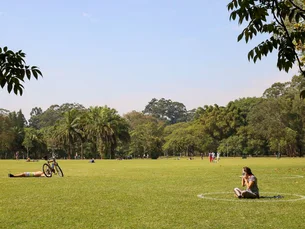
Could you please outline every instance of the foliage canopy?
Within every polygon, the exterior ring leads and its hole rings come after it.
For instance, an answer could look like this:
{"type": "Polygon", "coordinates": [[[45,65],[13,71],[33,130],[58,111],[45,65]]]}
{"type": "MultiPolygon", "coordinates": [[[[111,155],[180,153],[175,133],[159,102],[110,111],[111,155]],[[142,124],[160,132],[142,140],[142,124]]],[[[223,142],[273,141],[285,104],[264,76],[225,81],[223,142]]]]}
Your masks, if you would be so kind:
{"type": "Polygon", "coordinates": [[[14,52],[6,47],[2,49],[0,46],[0,85],[3,89],[6,86],[9,93],[12,91],[17,95],[22,95],[24,87],[22,83],[23,83],[26,78],[30,80],[32,76],[37,79],[42,75],[41,71],[35,66],[26,65],[25,59],[25,53],[21,50],[17,52],[14,52]]]}
{"type": "Polygon", "coordinates": [[[305,11],[302,2],[298,0],[233,0],[226,6],[230,12],[230,20],[238,20],[239,25],[247,24],[237,39],[239,41],[243,39],[247,42],[259,34],[270,34],[270,37],[249,51],[248,55],[248,59],[254,61],[254,63],[270,53],[275,49],[278,49],[278,54],[277,67],[281,70],[289,71],[295,62],[298,63],[300,71],[305,75],[303,67],[304,65],[299,56],[298,47],[303,45],[305,40],[305,32],[304,27],[305,11]]]}

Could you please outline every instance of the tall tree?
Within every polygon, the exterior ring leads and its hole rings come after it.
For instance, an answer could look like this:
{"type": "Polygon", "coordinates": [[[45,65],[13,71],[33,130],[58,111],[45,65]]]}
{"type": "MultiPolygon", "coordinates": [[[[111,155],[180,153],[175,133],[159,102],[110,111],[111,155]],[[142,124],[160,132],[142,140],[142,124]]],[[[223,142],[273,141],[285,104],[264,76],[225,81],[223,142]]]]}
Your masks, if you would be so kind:
{"type": "Polygon", "coordinates": [[[41,131],[33,128],[28,127],[24,129],[25,135],[23,142],[24,143],[22,143],[25,148],[27,152],[27,157],[41,158],[44,156],[47,149],[45,140],[41,131]]]}
{"type": "Polygon", "coordinates": [[[29,158],[30,156],[30,151],[34,146],[34,141],[35,141],[39,140],[37,132],[38,131],[33,128],[25,128],[25,137],[22,143],[22,144],[25,148],[27,153],[26,157],[29,158]]]}
{"type": "Polygon", "coordinates": [[[270,88],[266,89],[264,93],[263,92],[263,97],[268,98],[278,98],[287,93],[287,89],[289,86],[290,85],[287,82],[285,83],[276,82],[278,83],[274,83],[270,88]]]}
{"type": "Polygon", "coordinates": [[[87,116],[87,124],[85,128],[85,131],[91,141],[95,143],[98,150],[102,158],[109,158],[111,159],[115,157],[115,150],[118,145],[118,140],[128,143],[130,138],[129,133],[129,129],[128,125],[124,119],[118,115],[117,111],[106,106],[102,107],[90,107],[87,116]]]}
{"type": "Polygon", "coordinates": [[[188,113],[184,104],[177,102],[173,102],[173,101],[162,98],[159,100],[153,98],[146,106],[143,112],[145,114],[150,115],[160,120],[168,122],[169,124],[173,124],[179,122],[183,122],[187,120],[187,117],[188,113]]]}
{"type": "MultiPolygon", "coordinates": [[[[2,153],[4,154],[3,158],[7,158],[7,153],[11,150],[11,146],[13,143],[15,139],[15,136],[13,130],[13,126],[10,119],[7,115],[1,115],[0,113],[0,153],[2,153]]],[[[0,155],[1,159],[2,157],[2,155],[0,155]]]]}
{"type": "Polygon", "coordinates": [[[37,108],[37,107],[33,108],[30,114],[31,116],[29,120],[29,126],[39,129],[41,128],[55,125],[56,122],[63,118],[63,114],[68,111],[72,109],[79,110],[85,110],[84,106],[77,103],[65,103],[61,105],[59,105],[55,104],[50,106],[47,110],[43,111],[42,110],[41,108],[37,108]]]}
{"type": "MultiPolygon", "coordinates": [[[[304,113],[305,103],[303,101],[297,105],[303,107],[303,109],[298,108],[293,106],[297,104],[288,99],[284,96],[278,98],[271,98],[262,102],[255,107],[252,111],[249,116],[250,124],[255,131],[256,135],[259,135],[264,137],[268,143],[269,151],[274,153],[279,151],[280,149],[286,152],[288,156],[302,155],[302,148],[304,136],[304,132],[303,128],[304,124],[304,119],[301,114],[302,109],[304,113]]],[[[296,95],[295,99],[300,99],[296,95]]]]}
{"type": "Polygon", "coordinates": [[[38,107],[35,107],[34,109],[33,107],[30,113],[29,126],[34,128],[39,129],[40,127],[40,123],[39,125],[40,120],[39,118],[42,113],[43,113],[42,108],[38,107]]]}
{"type": "Polygon", "coordinates": [[[24,149],[24,146],[23,148],[22,144],[24,137],[24,128],[26,124],[26,120],[21,110],[19,110],[16,114],[15,110],[14,112],[10,112],[8,117],[10,118],[11,122],[13,127],[12,128],[13,134],[14,132],[15,139],[11,146],[11,150],[14,152],[21,151],[21,153],[24,149]]]}
{"type": "Polygon", "coordinates": [[[131,141],[129,147],[129,154],[130,154],[136,157],[140,156],[141,158],[145,154],[155,159],[160,156],[162,152],[163,136],[164,122],[150,115],[146,115],[139,112],[134,111],[124,115],[124,117],[127,121],[131,129],[130,130],[131,141]]]}
{"type": "Polygon", "coordinates": [[[148,121],[137,126],[130,132],[131,138],[130,149],[130,153],[134,155],[135,156],[139,156],[141,157],[148,154],[152,159],[157,159],[162,153],[162,147],[163,141],[162,134],[164,125],[159,121],[148,121]]]}
{"type": "Polygon", "coordinates": [[[191,123],[179,123],[165,127],[164,134],[165,143],[163,146],[163,150],[168,154],[175,155],[184,154],[185,156],[189,156],[194,155],[198,152],[207,152],[213,149],[213,141],[211,137],[204,133],[202,126],[198,123],[195,122],[191,123]]]}
{"type": "Polygon", "coordinates": [[[68,159],[72,158],[71,157],[74,143],[78,137],[79,132],[80,120],[80,116],[78,110],[74,109],[72,109],[64,113],[63,117],[64,118],[57,121],[55,130],[57,137],[62,143],[63,145],[67,147],[67,151],[68,159]]]}

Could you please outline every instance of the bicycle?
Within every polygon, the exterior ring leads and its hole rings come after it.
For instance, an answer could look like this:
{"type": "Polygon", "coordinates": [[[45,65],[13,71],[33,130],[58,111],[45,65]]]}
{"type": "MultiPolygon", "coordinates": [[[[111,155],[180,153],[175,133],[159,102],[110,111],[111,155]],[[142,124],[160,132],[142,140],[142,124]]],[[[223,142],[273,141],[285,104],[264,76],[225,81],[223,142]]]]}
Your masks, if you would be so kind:
{"type": "Polygon", "coordinates": [[[47,162],[48,163],[44,163],[42,168],[43,172],[44,173],[46,177],[52,177],[53,172],[56,176],[57,173],[60,177],[62,177],[64,176],[63,172],[58,163],[56,160],[55,154],[54,154],[51,156],[53,157],[48,159],[46,155],[44,158],[47,162]]]}

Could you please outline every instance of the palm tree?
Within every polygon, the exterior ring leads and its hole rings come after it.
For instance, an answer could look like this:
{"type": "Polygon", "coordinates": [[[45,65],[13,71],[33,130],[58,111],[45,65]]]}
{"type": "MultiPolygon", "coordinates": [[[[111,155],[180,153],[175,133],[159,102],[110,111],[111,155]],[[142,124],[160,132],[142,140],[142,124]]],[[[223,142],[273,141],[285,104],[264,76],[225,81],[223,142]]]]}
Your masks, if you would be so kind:
{"type": "Polygon", "coordinates": [[[68,159],[72,158],[71,157],[72,152],[73,148],[73,145],[80,133],[79,127],[80,125],[80,113],[79,111],[75,109],[71,109],[71,110],[64,113],[63,118],[56,123],[55,128],[55,132],[57,137],[65,148],[67,148],[68,159]]]}
{"type": "Polygon", "coordinates": [[[115,109],[111,109],[106,106],[104,107],[90,107],[87,115],[87,119],[86,132],[88,137],[91,141],[95,142],[97,148],[102,158],[114,158],[115,154],[115,149],[118,144],[118,140],[124,142],[128,142],[130,138],[128,130],[128,126],[124,119],[120,117],[115,109]]]}
{"type": "Polygon", "coordinates": [[[75,133],[77,138],[76,140],[78,140],[80,145],[80,154],[82,160],[84,157],[84,146],[87,141],[88,143],[88,139],[86,136],[85,130],[87,122],[87,112],[83,111],[79,111],[79,117],[77,120],[77,125],[75,129],[75,133]]]}

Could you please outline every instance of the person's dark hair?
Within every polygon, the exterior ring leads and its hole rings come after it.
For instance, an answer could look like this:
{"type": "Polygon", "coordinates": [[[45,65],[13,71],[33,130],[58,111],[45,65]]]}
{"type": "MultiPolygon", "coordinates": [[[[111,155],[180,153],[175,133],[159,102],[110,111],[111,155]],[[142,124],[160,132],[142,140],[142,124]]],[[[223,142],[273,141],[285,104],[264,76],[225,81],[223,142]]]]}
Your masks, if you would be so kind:
{"type": "Polygon", "coordinates": [[[250,168],[248,167],[243,167],[243,171],[247,174],[249,175],[253,175],[253,174],[250,168]]]}

